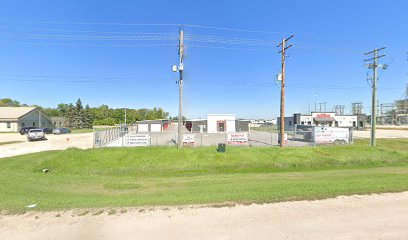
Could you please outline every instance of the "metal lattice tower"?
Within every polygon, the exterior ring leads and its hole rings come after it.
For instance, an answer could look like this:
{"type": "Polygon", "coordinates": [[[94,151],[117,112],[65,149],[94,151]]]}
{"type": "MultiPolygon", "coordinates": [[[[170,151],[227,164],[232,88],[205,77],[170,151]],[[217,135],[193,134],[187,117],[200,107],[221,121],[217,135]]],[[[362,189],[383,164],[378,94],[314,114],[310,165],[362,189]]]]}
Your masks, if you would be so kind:
{"type": "Polygon", "coordinates": [[[345,105],[335,105],[334,107],[334,111],[336,115],[344,115],[344,113],[345,105]]]}
{"type": "Polygon", "coordinates": [[[352,114],[355,115],[362,114],[363,112],[363,106],[361,102],[353,102],[352,105],[352,114]]]}

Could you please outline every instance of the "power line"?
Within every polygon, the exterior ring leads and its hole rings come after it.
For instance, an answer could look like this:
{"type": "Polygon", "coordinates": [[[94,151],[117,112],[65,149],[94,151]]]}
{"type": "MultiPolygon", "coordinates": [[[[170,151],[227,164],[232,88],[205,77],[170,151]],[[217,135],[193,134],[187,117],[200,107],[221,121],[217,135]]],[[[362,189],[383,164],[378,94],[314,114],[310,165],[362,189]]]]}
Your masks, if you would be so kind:
{"type": "Polygon", "coordinates": [[[40,43],[42,42],[34,43],[27,43],[21,42],[23,43],[14,43],[12,44],[21,45],[28,45],[47,46],[71,46],[90,47],[167,47],[171,46],[173,47],[177,47],[177,45],[175,44],[95,44],[67,43],[40,43]]]}
{"type": "Polygon", "coordinates": [[[223,27],[215,26],[210,26],[193,24],[181,23],[132,23],[98,22],[73,22],[51,21],[22,21],[22,23],[27,24],[50,24],[73,25],[100,25],[123,26],[159,26],[170,27],[168,26],[175,27],[186,27],[197,28],[217,30],[229,31],[238,32],[256,33],[273,34],[290,34],[286,33],[270,31],[254,30],[238,28],[223,27]]]}
{"type": "Polygon", "coordinates": [[[13,38],[44,39],[70,40],[102,40],[104,41],[109,40],[120,41],[127,40],[125,41],[136,40],[148,41],[151,40],[177,40],[177,35],[171,36],[165,35],[159,36],[161,35],[144,35],[122,36],[107,36],[85,35],[67,35],[45,34],[0,34],[0,36],[13,38]]]}
{"type": "MultiPolygon", "coordinates": [[[[106,31],[86,30],[74,30],[66,29],[42,28],[26,28],[22,30],[33,32],[33,31],[38,32],[58,32],[77,33],[89,33],[108,34],[146,34],[173,35],[178,35],[172,32],[139,32],[131,31],[133,32],[125,31],[106,31]]],[[[6,32],[9,33],[13,30],[17,30],[15,28],[11,28],[7,26],[1,26],[0,24],[0,28],[7,28],[11,29],[6,32]]]]}
{"type": "Polygon", "coordinates": [[[188,47],[191,47],[196,48],[194,47],[201,48],[219,49],[230,50],[242,50],[259,51],[266,51],[270,52],[272,51],[271,49],[263,48],[253,48],[235,47],[231,47],[219,46],[201,45],[193,44],[189,44],[188,47]]]}
{"type": "Polygon", "coordinates": [[[180,26],[180,24],[170,23],[124,23],[104,22],[72,22],[52,21],[22,21],[22,23],[27,24],[52,24],[71,25],[102,25],[121,26],[176,26],[176,27],[180,26]]]}
{"type": "MultiPolygon", "coordinates": [[[[114,83],[119,81],[126,82],[144,81],[159,82],[171,82],[175,81],[171,78],[162,78],[148,79],[141,77],[134,76],[132,77],[124,77],[120,76],[116,77],[92,76],[75,76],[53,75],[18,74],[0,73],[0,81],[30,82],[50,82],[59,83],[57,82],[66,83],[72,82],[75,83],[87,82],[104,83],[114,83]],[[67,79],[65,80],[56,80],[54,79],[67,79]],[[20,79],[22,78],[32,78],[30,79],[20,79]]],[[[205,79],[188,79],[189,82],[210,84],[213,85],[222,85],[257,86],[274,86],[274,84],[270,82],[254,81],[220,81],[205,79]]],[[[313,84],[293,83],[291,84],[286,84],[286,87],[293,88],[304,89],[302,88],[325,89],[330,89],[337,90],[341,89],[345,90],[352,89],[368,89],[368,86],[346,85],[323,85],[319,84],[315,85],[313,84]]],[[[401,87],[393,86],[389,86],[382,89],[401,89],[401,87]]]]}

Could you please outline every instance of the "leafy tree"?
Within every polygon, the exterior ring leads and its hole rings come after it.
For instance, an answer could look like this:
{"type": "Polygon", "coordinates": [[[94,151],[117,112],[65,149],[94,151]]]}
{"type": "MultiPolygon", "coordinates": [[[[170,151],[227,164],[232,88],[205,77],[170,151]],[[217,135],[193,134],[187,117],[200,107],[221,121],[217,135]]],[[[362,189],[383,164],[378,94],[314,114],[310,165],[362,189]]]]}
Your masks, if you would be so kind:
{"type": "MultiPolygon", "coordinates": [[[[91,108],[87,104],[84,109],[81,99],[78,99],[75,104],[59,103],[56,108],[42,108],[41,106],[35,105],[34,106],[42,110],[49,117],[58,116],[66,117],[68,127],[73,128],[90,128],[94,125],[113,125],[125,122],[124,121],[124,109],[122,108],[114,109],[105,104],[98,107],[91,108]]],[[[154,107],[153,109],[142,108],[140,109],[127,109],[127,123],[131,124],[137,121],[144,120],[166,119],[170,115],[161,108],[154,107]]],[[[25,104],[21,104],[17,101],[9,98],[0,99],[0,106],[28,106],[25,104]]]]}
{"type": "Polygon", "coordinates": [[[4,99],[0,99],[0,107],[16,107],[20,106],[20,102],[19,102],[15,100],[13,100],[9,98],[2,98],[4,99]]]}

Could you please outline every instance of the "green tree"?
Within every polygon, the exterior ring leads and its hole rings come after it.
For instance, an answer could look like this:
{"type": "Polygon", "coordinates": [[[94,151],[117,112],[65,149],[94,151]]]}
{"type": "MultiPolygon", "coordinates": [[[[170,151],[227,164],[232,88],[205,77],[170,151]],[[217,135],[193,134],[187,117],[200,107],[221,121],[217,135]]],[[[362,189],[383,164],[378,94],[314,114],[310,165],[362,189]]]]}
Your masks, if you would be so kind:
{"type": "Polygon", "coordinates": [[[69,104],[66,110],[65,116],[67,120],[67,124],[69,128],[73,128],[75,125],[75,115],[76,113],[74,105],[72,104],[73,103],[69,104]]]}
{"type": "Polygon", "coordinates": [[[84,114],[82,102],[80,99],[78,99],[75,105],[74,115],[74,119],[73,126],[75,128],[83,128],[84,122],[84,114]]]}
{"type": "Polygon", "coordinates": [[[92,128],[92,125],[94,118],[90,110],[90,108],[88,104],[85,107],[83,114],[83,127],[86,128],[92,128]]]}
{"type": "Polygon", "coordinates": [[[9,98],[2,98],[4,99],[0,99],[0,107],[18,107],[20,106],[20,102],[15,100],[13,100],[9,98]]]}

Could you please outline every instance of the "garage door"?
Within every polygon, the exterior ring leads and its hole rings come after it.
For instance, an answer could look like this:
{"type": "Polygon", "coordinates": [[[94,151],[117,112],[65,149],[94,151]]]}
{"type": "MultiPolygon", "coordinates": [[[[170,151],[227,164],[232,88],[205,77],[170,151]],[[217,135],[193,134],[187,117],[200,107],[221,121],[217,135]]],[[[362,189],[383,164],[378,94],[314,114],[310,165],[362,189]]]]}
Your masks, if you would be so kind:
{"type": "Polygon", "coordinates": [[[151,124],[151,132],[161,132],[161,124],[151,124]]]}
{"type": "Polygon", "coordinates": [[[138,124],[138,132],[148,132],[148,124],[138,124]]]}

